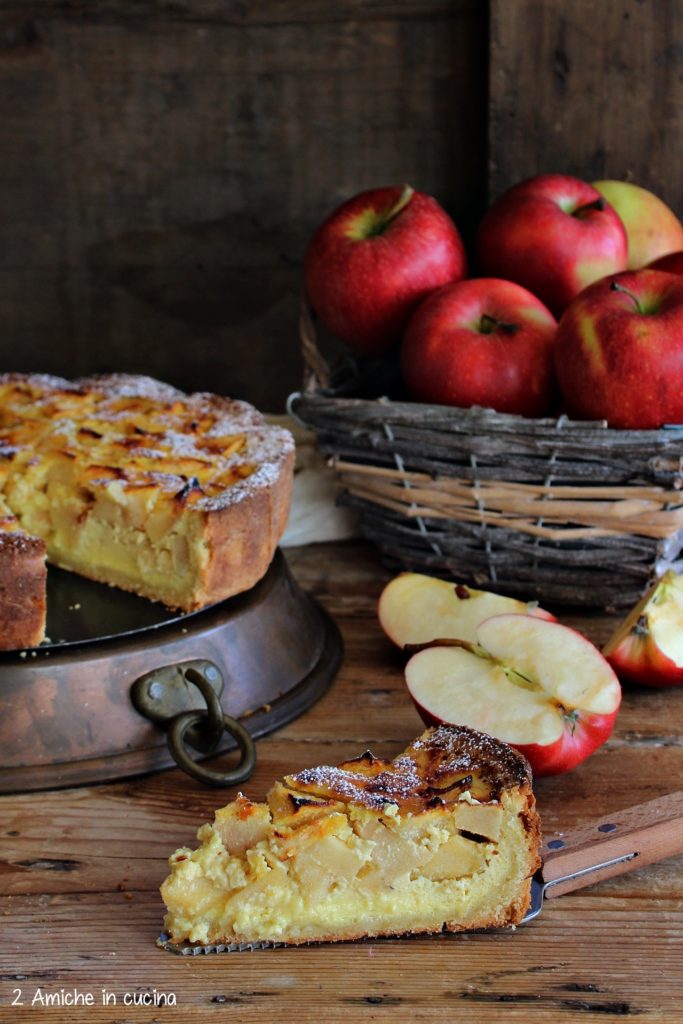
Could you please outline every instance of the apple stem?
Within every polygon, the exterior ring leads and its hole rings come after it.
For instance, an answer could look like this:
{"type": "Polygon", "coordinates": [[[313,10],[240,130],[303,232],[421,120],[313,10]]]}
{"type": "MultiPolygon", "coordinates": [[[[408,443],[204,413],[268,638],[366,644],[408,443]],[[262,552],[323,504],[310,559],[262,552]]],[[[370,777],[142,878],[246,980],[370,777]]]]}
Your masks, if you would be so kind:
{"type": "Polygon", "coordinates": [[[633,635],[641,637],[649,636],[649,628],[647,616],[643,613],[638,619],[631,631],[633,635]]]}
{"type": "Polygon", "coordinates": [[[500,320],[488,314],[483,314],[480,321],[479,328],[479,332],[483,334],[489,334],[499,330],[504,333],[512,335],[517,332],[519,328],[519,324],[513,323],[508,323],[500,320]]]}
{"type": "Polygon", "coordinates": [[[642,314],[644,311],[637,297],[629,290],[621,285],[616,281],[612,281],[610,285],[610,290],[625,294],[633,301],[638,312],[642,314]]]}
{"type": "Polygon", "coordinates": [[[560,705],[564,721],[569,724],[570,732],[572,736],[574,735],[579,718],[579,711],[576,709],[568,711],[560,705]]]}
{"type": "Polygon", "coordinates": [[[380,230],[383,230],[408,204],[412,198],[415,192],[414,188],[406,183],[403,188],[401,194],[397,200],[386,212],[382,214],[380,230]]]}
{"type": "Polygon", "coordinates": [[[598,197],[598,198],[588,203],[582,205],[572,212],[572,216],[581,218],[584,214],[593,210],[601,211],[605,209],[606,204],[603,197],[598,197]]]}

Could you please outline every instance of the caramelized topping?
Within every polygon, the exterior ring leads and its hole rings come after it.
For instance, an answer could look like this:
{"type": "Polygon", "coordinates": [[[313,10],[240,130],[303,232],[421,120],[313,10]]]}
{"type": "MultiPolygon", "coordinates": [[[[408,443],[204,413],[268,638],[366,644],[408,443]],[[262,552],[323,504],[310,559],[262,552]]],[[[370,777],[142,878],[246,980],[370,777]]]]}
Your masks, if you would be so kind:
{"type": "Polygon", "coordinates": [[[473,778],[472,774],[468,774],[454,780],[447,779],[444,785],[425,786],[422,791],[425,796],[432,794],[438,795],[443,797],[447,794],[452,794],[454,790],[463,791],[471,789],[473,782],[473,778]]]}
{"type": "Polygon", "coordinates": [[[426,808],[460,800],[467,790],[473,799],[484,802],[497,800],[504,789],[531,783],[530,769],[525,759],[505,743],[461,726],[441,726],[427,732],[401,755],[391,762],[371,756],[370,762],[364,755],[337,766],[323,766],[305,770],[284,780],[291,791],[346,801],[352,801],[376,808],[393,803],[403,812],[418,813],[426,808]]]}
{"type": "Polygon", "coordinates": [[[61,459],[73,464],[73,475],[68,479],[94,495],[118,481],[124,490],[149,486],[157,492],[154,500],[190,504],[208,512],[240,500],[249,488],[267,484],[279,474],[282,459],[292,448],[291,436],[284,430],[266,426],[260,414],[247,404],[206,394],[187,395],[149,378],[120,375],[95,377],[72,383],[46,375],[0,374],[0,494],[10,480],[21,477],[27,466],[50,466],[61,459]]]}
{"type": "Polygon", "coordinates": [[[344,764],[351,765],[358,762],[363,762],[369,765],[375,765],[381,763],[380,759],[375,757],[375,756],[370,750],[366,750],[361,754],[354,758],[348,760],[344,764]]]}
{"type": "Polygon", "coordinates": [[[188,501],[194,492],[203,493],[203,490],[196,476],[192,476],[176,494],[175,499],[181,503],[184,503],[188,501]]]}

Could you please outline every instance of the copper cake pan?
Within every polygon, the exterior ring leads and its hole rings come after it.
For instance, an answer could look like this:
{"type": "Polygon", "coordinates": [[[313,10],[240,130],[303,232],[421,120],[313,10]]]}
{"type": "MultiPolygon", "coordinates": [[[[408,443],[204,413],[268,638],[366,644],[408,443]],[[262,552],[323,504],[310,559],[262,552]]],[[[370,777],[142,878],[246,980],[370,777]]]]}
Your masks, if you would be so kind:
{"type": "MultiPolygon", "coordinates": [[[[333,620],[294,582],[282,553],[278,550],[266,576],[251,590],[193,615],[178,615],[141,598],[51,568],[48,585],[48,642],[33,650],[0,654],[0,793],[47,789],[110,780],[172,766],[164,730],[137,712],[130,697],[133,683],[145,674],[194,659],[207,659],[223,677],[222,709],[226,714],[239,719],[253,737],[265,734],[300,715],[330,686],[341,657],[341,640],[333,620]]],[[[218,751],[235,745],[227,734],[218,751]]]]}

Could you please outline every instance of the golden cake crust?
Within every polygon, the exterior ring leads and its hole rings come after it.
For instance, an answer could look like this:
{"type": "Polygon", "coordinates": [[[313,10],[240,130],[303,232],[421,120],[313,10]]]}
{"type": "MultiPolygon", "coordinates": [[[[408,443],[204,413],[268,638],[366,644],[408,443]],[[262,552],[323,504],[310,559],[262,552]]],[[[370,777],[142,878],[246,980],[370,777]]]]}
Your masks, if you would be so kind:
{"type": "Polygon", "coordinates": [[[46,581],[45,558],[45,545],[40,539],[29,536],[19,529],[0,530],[0,648],[9,650],[40,644],[44,638],[45,628],[45,589],[46,581]]]}
{"type": "MultiPolygon", "coordinates": [[[[56,544],[48,526],[44,528],[49,560],[93,579],[127,589],[185,611],[193,611],[248,589],[265,574],[287,521],[293,473],[294,443],[288,431],[268,425],[260,413],[249,404],[204,392],[189,394],[151,378],[120,374],[93,376],[71,381],[48,375],[0,374],[0,493],[27,533],[41,534],[41,518],[25,513],[31,473],[47,495],[50,516],[61,499],[72,506],[76,533],[103,504],[111,517],[129,503],[136,530],[149,532],[146,508],[156,523],[150,546],[182,519],[187,536],[171,538],[165,577],[179,576],[174,559],[188,558],[183,545],[192,547],[192,581],[185,589],[167,593],[146,571],[116,571],[85,556],[70,555],[78,545],[56,544]],[[53,477],[41,472],[41,459],[58,482],[52,497],[53,477]]],[[[16,631],[11,647],[34,644],[35,633],[16,631]]],[[[0,549],[9,557],[11,528],[0,533],[0,549]]],[[[107,535],[104,546],[113,544],[107,535]]]]}

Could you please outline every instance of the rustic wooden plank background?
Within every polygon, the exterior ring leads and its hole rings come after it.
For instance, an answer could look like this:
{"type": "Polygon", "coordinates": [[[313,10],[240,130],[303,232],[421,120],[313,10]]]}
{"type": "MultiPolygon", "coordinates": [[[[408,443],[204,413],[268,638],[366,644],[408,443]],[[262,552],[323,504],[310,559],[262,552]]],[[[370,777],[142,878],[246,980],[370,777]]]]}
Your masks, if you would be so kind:
{"type": "Polygon", "coordinates": [[[517,181],[537,173],[560,170],[591,180],[602,178],[628,179],[654,191],[683,217],[683,176],[679,173],[683,143],[683,5],[680,0],[599,0],[491,0],[489,163],[490,190],[492,198],[517,181]]]}
{"type": "Polygon", "coordinates": [[[302,256],[311,229],[337,202],[363,188],[406,179],[439,197],[470,238],[487,199],[487,100],[489,104],[488,183],[491,195],[537,170],[564,170],[590,179],[600,176],[628,177],[652,188],[683,214],[683,183],[679,171],[683,118],[683,0],[425,0],[157,0],[2,0],[0,12],[0,368],[76,373],[119,369],[156,374],[186,387],[209,387],[249,398],[266,409],[279,410],[302,376],[295,329],[302,256]]]}
{"type": "Polygon", "coordinates": [[[486,4],[479,0],[264,0],[247,4],[231,0],[44,2],[0,3],[0,368],[68,373],[117,370],[151,373],[190,388],[210,388],[248,398],[268,410],[281,411],[286,395],[301,383],[296,322],[303,250],[312,227],[338,202],[363,188],[407,180],[436,195],[467,228],[482,208],[485,194],[486,4]]]}

